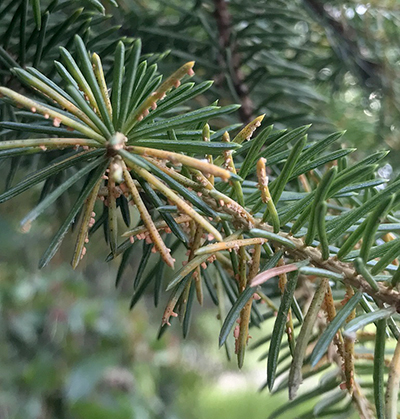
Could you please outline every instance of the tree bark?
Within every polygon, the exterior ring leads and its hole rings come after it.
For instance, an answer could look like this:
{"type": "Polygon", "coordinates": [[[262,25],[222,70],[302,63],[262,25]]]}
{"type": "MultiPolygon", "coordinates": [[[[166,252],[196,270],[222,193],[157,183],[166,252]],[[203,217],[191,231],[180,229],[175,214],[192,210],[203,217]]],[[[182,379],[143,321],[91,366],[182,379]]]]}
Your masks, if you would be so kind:
{"type": "Polygon", "coordinates": [[[214,13],[219,35],[219,40],[220,52],[218,60],[222,71],[219,80],[221,83],[225,76],[223,72],[229,72],[232,78],[233,86],[240,100],[241,107],[239,111],[240,118],[243,123],[248,123],[254,118],[253,111],[254,107],[249,95],[249,91],[247,86],[244,81],[244,76],[241,68],[242,64],[240,55],[237,50],[237,46],[236,42],[232,40],[232,24],[231,17],[226,0],[214,0],[215,9],[214,13]],[[229,69],[226,54],[227,49],[231,49],[231,64],[233,68],[229,69]]]}

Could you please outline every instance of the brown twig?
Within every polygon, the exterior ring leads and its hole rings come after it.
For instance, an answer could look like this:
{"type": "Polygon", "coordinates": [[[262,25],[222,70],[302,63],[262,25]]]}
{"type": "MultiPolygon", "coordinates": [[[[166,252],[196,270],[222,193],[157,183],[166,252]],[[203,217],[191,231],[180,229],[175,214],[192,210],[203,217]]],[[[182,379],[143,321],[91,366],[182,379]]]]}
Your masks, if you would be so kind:
{"type": "MultiPolygon", "coordinates": [[[[396,290],[389,287],[381,283],[378,283],[378,291],[374,290],[364,278],[356,272],[352,262],[341,262],[335,256],[325,260],[322,257],[321,251],[316,247],[306,246],[302,238],[295,238],[289,233],[280,231],[279,235],[284,238],[289,239],[296,247],[292,249],[288,248],[285,249],[287,253],[298,260],[309,260],[313,266],[331,271],[337,273],[342,274],[344,283],[364,292],[374,298],[374,300],[384,303],[396,308],[396,311],[400,313],[400,293],[396,290]]],[[[226,213],[232,216],[232,222],[235,227],[247,231],[255,227],[269,232],[273,232],[273,227],[256,219],[254,225],[241,217],[237,211],[225,206],[220,208],[214,200],[206,196],[202,196],[206,203],[218,211],[226,213]]],[[[282,244],[276,243],[281,248],[282,244]]]]}
{"type": "Polygon", "coordinates": [[[221,69],[221,73],[218,79],[221,82],[224,77],[224,71],[228,71],[228,65],[225,53],[229,48],[231,51],[231,67],[230,72],[232,79],[234,89],[240,100],[241,106],[239,110],[239,114],[242,122],[247,123],[253,119],[253,111],[254,107],[249,95],[249,91],[247,86],[244,82],[244,76],[241,67],[241,57],[238,51],[236,42],[232,40],[231,21],[231,17],[226,0],[214,0],[215,9],[214,14],[218,30],[219,38],[220,53],[218,59],[221,69]]]}

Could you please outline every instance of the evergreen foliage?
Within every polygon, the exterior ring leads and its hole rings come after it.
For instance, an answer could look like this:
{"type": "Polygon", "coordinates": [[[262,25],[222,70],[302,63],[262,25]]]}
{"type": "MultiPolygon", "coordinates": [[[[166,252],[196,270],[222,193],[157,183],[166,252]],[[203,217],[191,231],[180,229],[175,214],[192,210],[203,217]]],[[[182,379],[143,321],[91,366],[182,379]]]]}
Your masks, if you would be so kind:
{"type": "MultiPolygon", "coordinates": [[[[362,418],[396,418],[399,384],[400,352],[398,319],[400,271],[398,267],[400,221],[398,215],[400,179],[381,179],[376,172],[387,153],[380,150],[355,163],[351,156],[355,149],[340,147],[341,132],[322,136],[314,141],[308,141],[309,113],[296,111],[300,102],[305,106],[322,99],[303,86],[301,97],[288,81],[309,70],[281,59],[276,52],[290,30],[279,23],[281,18],[297,18],[277,0],[270,27],[248,26],[237,34],[241,54],[249,54],[246,83],[253,87],[242,92],[239,68],[224,55],[226,85],[234,98],[252,97],[252,93],[274,69],[281,74],[275,77],[277,92],[262,101],[261,95],[254,94],[256,105],[242,111],[241,120],[252,119],[239,129],[236,124],[225,125],[228,115],[238,110],[238,105],[201,105],[203,94],[216,98],[211,82],[192,79],[194,62],[190,61],[165,78],[157,70],[163,54],[142,54],[141,40],[118,36],[118,27],[98,30],[109,16],[100,14],[114,2],[87,1],[85,9],[75,2],[6,1],[0,11],[4,29],[0,32],[1,92],[0,158],[11,162],[6,189],[0,196],[2,203],[29,189],[42,185],[40,201],[21,222],[24,230],[66,193],[73,199],[69,211],[39,262],[40,268],[48,264],[75,223],[78,237],[71,256],[74,269],[90,247],[89,239],[103,234],[110,251],[108,261],[122,255],[116,286],[136,249],[142,249],[140,268],[133,282],[132,309],[147,290],[153,289],[156,306],[165,288],[170,297],[162,316],[160,337],[175,316],[181,321],[184,337],[189,333],[193,304],[209,297],[223,316],[219,344],[230,346],[227,337],[233,332],[238,365],[242,368],[249,339],[249,329],[276,315],[272,334],[251,345],[268,349],[266,388],[274,392],[287,388],[291,402],[270,414],[271,419],[319,395],[308,417],[348,414],[355,409],[362,418]],[[285,106],[285,100],[293,103],[281,117],[305,122],[295,130],[273,128],[274,106],[285,106]],[[320,384],[295,398],[301,382],[320,374],[320,384]],[[262,34],[275,45],[269,52],[250,40],[262,34]],[[25,171],[33,161],[37,168],[14,185],[13,178],[17,170],[25,171]],[[175,262],[186,252],[187,259],[179,270],[175,262]],[[134,213],[141,217],[135,226],[131,219],[134,213]],[[279,81],[284,68],[285,89],[279,81]],[[268,113],[252,118],[255,111],[268,113]],[[172,274],[166,283],[166,269],[172,274]]],[[[197,42],[199,56],[214,43],[216,60],[221,59],[216,37],[209,33],[210,40],[197,42]]],[[[194,19],[208,29],[202,15],[182,15],[178,24],[189,30],[194,19]]],[[[148,28],[149,36],[167,36],[173,40],[174,28],[148,28]]],[[[256,19],[256,8],[245,8],[243,20],[256,19]]],[[[240,7],[241,2],[232,2],[232,8],[240,7]]],[[[303,83],[293,82],[298,90],[303,83]]],[[[272,5],[265,13],[271,16],[272,5]]]]}

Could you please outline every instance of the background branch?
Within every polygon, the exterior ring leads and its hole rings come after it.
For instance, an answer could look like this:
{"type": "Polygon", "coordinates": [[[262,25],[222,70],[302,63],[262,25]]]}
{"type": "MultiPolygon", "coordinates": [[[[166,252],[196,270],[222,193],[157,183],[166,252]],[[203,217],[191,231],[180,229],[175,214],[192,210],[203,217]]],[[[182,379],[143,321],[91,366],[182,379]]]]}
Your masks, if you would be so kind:
{"type": "MultiPolygon", "coordinates": [[[[225,69],[226,73],[229,71],[232,77],[233,86],[240,100],[241,107],[239,111],[240,118],[243,123],[248,123],[254,118],[253,111],[254,108],[253,103],[249,95],[249,90],[244,81],[244,76],[241,67],[241,56],[237,49],[237,45],[232,32],[232,21],[227,2],[224,0],[214,0],[215,9],[214,14],[218,29],[220,52],[218,58],[221,69],[225,69]],[[231,61],[228,65],[227,54],[230,50],[231,61]]],[[[219,75],[218,81],[221,83],[223,78],[225,77],[223,73],[219,75]]]]}

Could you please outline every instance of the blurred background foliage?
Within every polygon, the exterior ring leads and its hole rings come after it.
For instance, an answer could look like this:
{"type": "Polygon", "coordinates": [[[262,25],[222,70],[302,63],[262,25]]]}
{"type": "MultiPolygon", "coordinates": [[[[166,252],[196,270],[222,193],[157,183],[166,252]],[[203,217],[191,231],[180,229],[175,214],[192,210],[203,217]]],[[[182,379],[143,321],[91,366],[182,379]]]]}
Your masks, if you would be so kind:
{"type": "MultiPolygon", "coordinates": [[[[286,394],[269,395],[255,391],[265,382],[265,365],[256,361],[260,354],[254,351],[244,370],[237,372],[236,364],[226,361],[223,351],[218,351],[216,339],[220,325],[214,308],[207,302],[197,316],[187,340],[183,342],[178,326],[157,340],[161,311],[148,310],[145,299],[130,314],[127,310],[131,289],[125,284],[116,292],[113,286],[117,265],[106,264],[101,249],[90,252],[80,273],[73,272],[65,262],[70,257],[62,251],[72,246],[67,241],[50,267],[38,272],[35,262],[51,236],[53,225],[37,223],[29,235],[15,234],[19,221],[37,196],[28,193],[0,207],[0,418],[186,418],[243,417],[264,418],[273,407],[286,403],[286,394]]],[[[53,59],[58,57],[57,45],[68,45],[75,33],[80,33],[95,51],[104,56],[114,49],[116,40],[122,34],[126,43],[139,36],[147,53],[171,51],[161,64],[161,71],[167,73],[189,60],[196,60],[196,79],[212,79],[216,82],[203,103],[220,99],[221,104],[242,103],[242,110],[230,118],[229,123],[247,122],[253,116],[266,113],[266,123],[274,123],[278,129],[312,123],[311,136],[318,138],[337,129],[348,130],[343,143],[356,146],[362,152],[389,147],[394,151],[388,156],[394,168],[398,158],[400,122],[399,69],[400,6],[396,0],[370,1],[345,1],[299,0],[290,2],[257,0],[247,4],[242,1],[119,0],[119,9],[104,1],[105,15],[101,15],[91,2],[41,2],[53,11],[48,25],[49,43],[38,69],[51,74],[53,59]],[[57,32],[67,17],[73,21],[66,32],[57,32]]],[[[22,65],[12,21],[7,21],[6,7],[19,8],[25,2],[15,1],[0,4],[0,36],[8,38],[7,52],[22,65]]],[[[24,59],[30,66],[35,60],[35,32],[32,15],[28,14],[27,55],[24,59]]],[[[286,412],[288,418],[313,417],[311,412],[286,412]]],[[[12,79],[0,62],[1,82],[14,83],[12,79]]],[[[132,275],[138,268],[133,261],[125,276],[132,275]]],[[[0,169],[5,180],[7,166],[2,159],[0,169]]],[[[268,322],[263,329],[264,335],[271,326],[268,322]]],[[[306,388],[318,385],[312,381],[306,388]]]]}
{"type": "Polygon", "coordinates": [[[317,136],[332,131],[332,127],[347,130],[346,142],[365,150],[378,147],[399,148],[399,80],[400,58],[398,46],[400,7],[396,0],[372,1],[342,1],[298,0],[290,2],[257,0],[245,5],[239,0],[226,2],[230,31],[225,30],[216,11],[216,6],[225,3],[217,0],[195,1],[144,1],[124,0],[115,16],[119,22],[124,15],[130,24],[122,29],[127,35],[133,29],[143,40],[150,52],[170,50],[169,60],[175,65],[185,59],[195,59],[198,76],[214,79],[219,98],[244,105],[250,99],[250,110],[238,115],[243,122],[250,119],[249,115],[266,114],[266,121],[274,123],[276,128],[296,127],[306,122],[313,123],[311,135],[317,136]]]}

